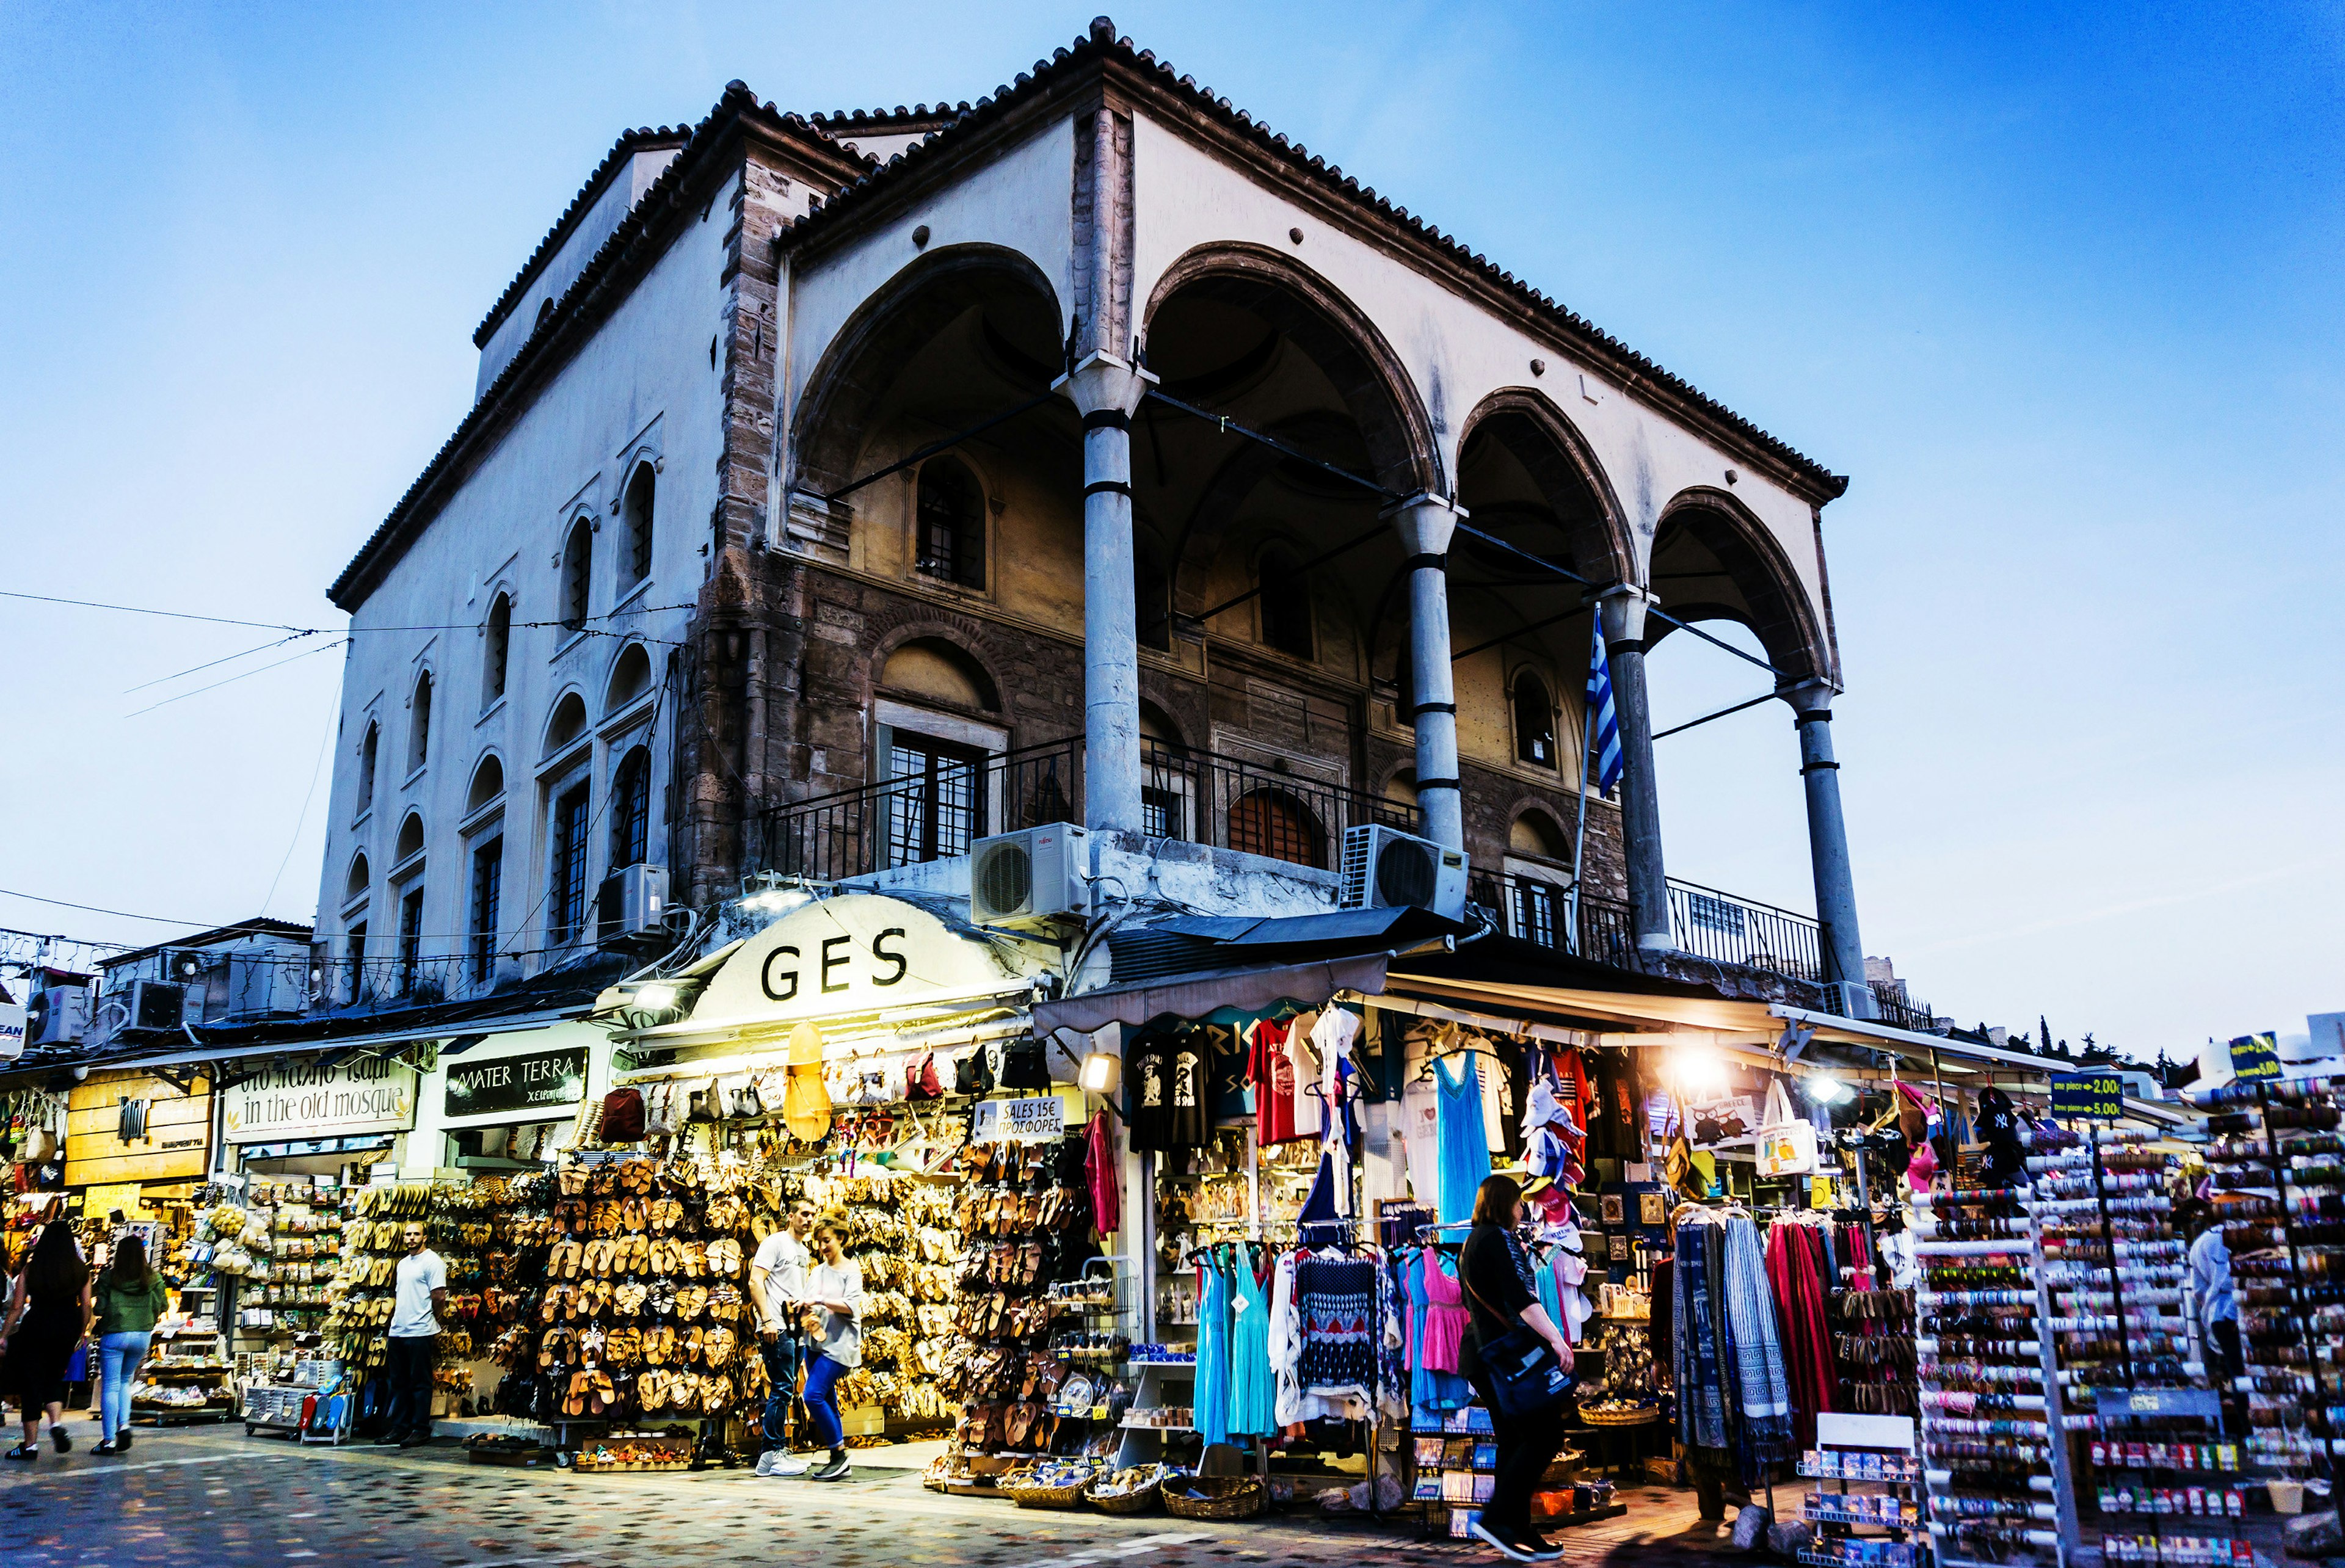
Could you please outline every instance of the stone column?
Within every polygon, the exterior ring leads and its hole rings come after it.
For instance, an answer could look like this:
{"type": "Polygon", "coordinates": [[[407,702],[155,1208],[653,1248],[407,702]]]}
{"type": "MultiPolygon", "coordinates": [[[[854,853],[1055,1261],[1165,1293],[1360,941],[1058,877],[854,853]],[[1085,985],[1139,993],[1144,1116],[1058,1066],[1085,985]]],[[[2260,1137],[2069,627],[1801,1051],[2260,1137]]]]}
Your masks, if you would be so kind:
{"type": "Polygon", "coordinates": [[[1624,583],[1605,592],[1599,602],[1623,765],[1619,788],[1626,870],[1632,926],[1639,951],[1664,951],[1674,948],[1660,822],[1645,662],[1645,624],[1652,597],[1645,591],[1624,583]]]}
{"type": "Polygon", "coordinates": [[[1877,1004],[1864,976],[1864,951],[1860,933],[1843,814],[1830,732],[1832,687],[1812,679],[1782,693],[1793,711],[1800,741],[1822,960],[1829,1005],[1844,1017],[1873,1019],[1879,1016],[1877,1004]]]}
{"type": "Polygon", "coordinates": [[[1447,549],[1457,523],[1468,515],[1453,501],[1421,491],[1396,505],[1391,512],[1406,551],[1409,576],[1410,689],[1416,740],[1415,774],[1425,835],[1439,845],[1463,852],[1465,848],[1446,571],[1447,549]]]}
{"type": "Polygon", "coordinates": [[[1094,829],[1142,830],[1142,788],[1130,417],[1155,377],[1104,351],[1091,353],[1054,384],[1081,410],[1083,421],[1085,739],[1084,825],[1094,829]]]}

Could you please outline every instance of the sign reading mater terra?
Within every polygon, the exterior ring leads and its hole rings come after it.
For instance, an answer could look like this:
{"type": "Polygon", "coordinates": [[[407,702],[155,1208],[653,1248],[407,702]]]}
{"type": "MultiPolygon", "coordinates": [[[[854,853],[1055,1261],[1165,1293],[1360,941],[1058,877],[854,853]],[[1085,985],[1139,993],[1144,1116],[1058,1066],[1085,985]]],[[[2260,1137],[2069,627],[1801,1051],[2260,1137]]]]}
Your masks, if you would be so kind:
{"type": "Polygon", "coordinates": [[[575,1106],[584,1098],[588,1061],[587,1048],[581,1047],[505,1057],[472,1064],[447,1064],[443,1114],[452,1118],[575,1106]]]}
{"type": "Polygon", "coordinates": [[[415,1070],[384,1058],[323,1066],[309,1063],[280,1063],[228,1092],[223,1114],[226,1141],[236,1144],[330,1138],[411,1128],[416,1107],[415,1070]]]}

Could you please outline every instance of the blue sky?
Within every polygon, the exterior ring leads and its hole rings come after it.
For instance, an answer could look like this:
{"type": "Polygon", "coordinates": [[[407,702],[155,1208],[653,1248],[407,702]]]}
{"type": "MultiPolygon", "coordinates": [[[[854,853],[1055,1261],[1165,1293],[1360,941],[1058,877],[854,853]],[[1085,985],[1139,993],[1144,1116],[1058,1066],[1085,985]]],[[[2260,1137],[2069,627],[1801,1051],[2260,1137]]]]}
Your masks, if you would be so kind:
{"type": "MultiPolygon", "coordinates": [[[[1854,481],[1824,519],[1849,692],[1835,710],[1866,943],[1962,1022],[2034,1023],[2148,1054],[2345,1007],[2345,678],[2340,615],[2340,84],[2345,24],[2332,7],[2174,7],[2048,15],[2031,7],[1231,5],[1189,3],[1116,7],[1133,38],[1854,481]]],[[[322,589],[462,417],[472,388],[471,329],[620,128],[700,118],[731,76],[790,108],[975,98],[1080,33],[1091,10],[1047,5],[76,6],[0,4],[0,586],[300,625],[338,625],[322,589]]],[[[264,641],[263,632],[0,602],[20,762],[0,773],[0,888],[203,921],[312,912],[337,668],[331,651],[136,717],[132,713],[204,680],[127,689],[264,641]]],[[[1662,809],[1672,872],[1756,897],[1812,908],[1790,715],[1774,704],[1661,743],[1662,809]]],[[[1654,657],[1663,724],[1751,693],[1749,667],[1680,638],[1654,657]]],[[[0,898],[0,926],[150,941],[169,927],[0,898]]]]}

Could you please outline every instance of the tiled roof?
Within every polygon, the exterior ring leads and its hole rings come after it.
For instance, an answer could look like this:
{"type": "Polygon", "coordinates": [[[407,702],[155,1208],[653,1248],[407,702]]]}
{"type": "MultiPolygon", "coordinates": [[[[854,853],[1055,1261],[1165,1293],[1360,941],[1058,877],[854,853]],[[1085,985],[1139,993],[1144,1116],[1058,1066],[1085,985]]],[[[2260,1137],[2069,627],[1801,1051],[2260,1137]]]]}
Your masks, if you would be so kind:
{"type": "MultiPolygon", "coordinates": [[[[1266,126],[1113,32],[1112,23],[1103,17],[1094,20],[1087,35],[972,105],[954,106],[952,123],[890,158],[791,225],[782,242],[793,245],[838,225],[932,159],[940,158],[1076,70],[1099,61],[1125,67],[1148,86],[1213,120],[1339,201],[1386,223],[1406,238],[1530,308],[1538,320],[1622,382],[1626,390],[1648,389],[1689,406],[1800,472],[1829,500],[1844,492],[1848,481],[1812,460],[1458,241],[1266,126]]],[[[860,118],[874,131],[880,116],[821,116],[817,125],[833,136],[852,135],[848,127],[860,118]]]]}
{"type": "Polygon", "coordinates": [[[599,164],[476,329],[472,340],[476,348],[482,347],[521,298],[543,265],[553,257],[601,194],[603,187],[627,162],[642,151],[683,146],[690,133],[687,126],[637,127],[623,134],[599,164]]]}

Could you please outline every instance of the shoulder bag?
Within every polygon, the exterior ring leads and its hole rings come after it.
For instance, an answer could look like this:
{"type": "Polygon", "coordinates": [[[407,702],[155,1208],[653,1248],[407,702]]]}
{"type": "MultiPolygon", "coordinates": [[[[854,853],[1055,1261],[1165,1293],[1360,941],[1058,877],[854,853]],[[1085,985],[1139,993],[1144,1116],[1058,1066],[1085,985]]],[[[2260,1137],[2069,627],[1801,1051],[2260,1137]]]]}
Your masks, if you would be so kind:
{"type": "MultiPolygon", "coordinates": [[[[1544,1339],[1518,1322],[1498,1337],[1484,1343],[1477,1334],[1474,1347],[1497,1414],[1514,1421],[1532,1419],[1552,1412],[1570,1396],[1574,1381],[1544,1339]]],[[[1478,1295],[1468,1279],[1461,1253],[1457,1277],[1461,1285],[1492,1317],[1505,1318],[1478,1295]]]]}

